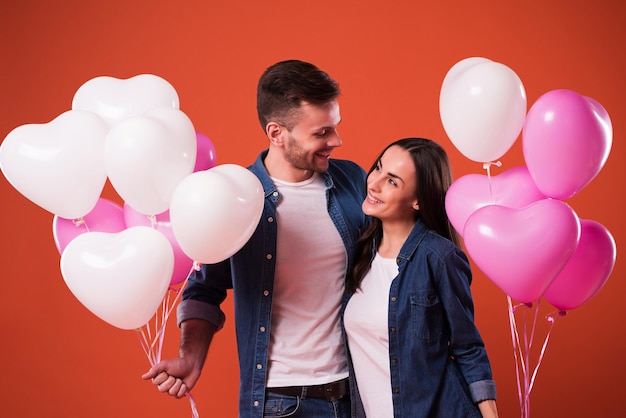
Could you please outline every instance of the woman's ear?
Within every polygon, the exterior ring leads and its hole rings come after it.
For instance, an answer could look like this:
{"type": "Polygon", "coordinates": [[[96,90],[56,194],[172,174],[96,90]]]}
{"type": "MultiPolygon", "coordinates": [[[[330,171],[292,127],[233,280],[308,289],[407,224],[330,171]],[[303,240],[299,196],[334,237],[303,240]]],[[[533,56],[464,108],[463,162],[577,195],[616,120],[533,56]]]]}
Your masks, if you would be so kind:
{"type": "Polygon", "coordinates": [[[417,211],[418,209],[419,211],[419,205],[417,200],[415,201],[414,201],[412,205],[413,209],[417,211]]]}

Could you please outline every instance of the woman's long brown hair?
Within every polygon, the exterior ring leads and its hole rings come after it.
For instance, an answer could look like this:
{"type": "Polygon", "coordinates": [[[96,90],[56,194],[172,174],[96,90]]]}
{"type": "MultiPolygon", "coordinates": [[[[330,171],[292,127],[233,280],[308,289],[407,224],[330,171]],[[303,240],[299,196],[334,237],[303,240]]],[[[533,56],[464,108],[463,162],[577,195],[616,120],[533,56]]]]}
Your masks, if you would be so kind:
{"type": "MultiPolygon", "coordinates": [[[[460,247],[460,237],[449,221],[445,208],[445,195],[452,182],[452,175],[449,160],[445,151],[440,145],[431,140],[423,138],[404,138],[389,144],[379,155],[368,172],[368,176],[376,168],[382,156],[389,147],[398,146],[408,151],[415,165],[417,185],[416,196],[419,203],[419,209],[415,213],[416,220],[420,217],[428,228],[451,241],[456,245],[460,247]]],[[[382,223],[378,218],[373,218],[369,226],[363,231],[357,243],[357,261],[347,279],[347,289],[353,292],[358,289],[363,278],[370,268],[374,253],[373,250],[377,250],[382,236],[382,223]]]]}

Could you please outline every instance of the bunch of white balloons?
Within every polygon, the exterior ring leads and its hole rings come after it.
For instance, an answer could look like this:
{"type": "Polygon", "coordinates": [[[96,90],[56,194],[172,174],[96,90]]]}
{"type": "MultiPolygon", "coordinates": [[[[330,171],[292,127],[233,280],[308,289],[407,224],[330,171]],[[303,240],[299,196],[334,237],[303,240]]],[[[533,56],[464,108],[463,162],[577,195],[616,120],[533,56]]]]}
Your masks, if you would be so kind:
{"type": "Polygon", "coordinates": [[[178,94],[171,84],[162,78],[151,74],[142,74],[126,79],[103,76],[86,81],[75,93],[71,108],[48,123],[22,125],[11,131],[0,145],[0,168],[9,182],[28,199],[54,215],[55,229],[71,221],[76,229],[63,245],[56,244],[61,254],[61,272],[70,291],[95,315],[114,326],[124,329],[136,329],[147,323],[157,310],[172,282],[177,250],[185,254],[191,264],[214,263],[228,258],[245,244],[258,224],[263,206],[263,189],[257,178],[246,168],[231,163],[195,171],[199,136],[187,115],[181,111],[178,94]],[[122,207],[101,197],[107,178],[122,200],[127,220],[145,217],[145,222],[107,222],[122,212],[122,207]]]}

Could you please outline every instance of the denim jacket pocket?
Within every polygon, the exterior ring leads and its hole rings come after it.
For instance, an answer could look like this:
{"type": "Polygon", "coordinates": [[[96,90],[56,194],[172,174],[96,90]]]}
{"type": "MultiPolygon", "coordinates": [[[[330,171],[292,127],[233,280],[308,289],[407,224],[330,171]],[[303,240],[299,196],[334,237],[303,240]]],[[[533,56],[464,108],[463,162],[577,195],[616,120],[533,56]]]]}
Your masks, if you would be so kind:
{"type": "Polygon", "coordinates": [[[430,342],[437,341],[441,336],[443,332],[443,319],[442,308],[439,296],[435,291],[419,291],[410,294],[411,314],[412,331],[413,335],[423,340],[430,342]]]}

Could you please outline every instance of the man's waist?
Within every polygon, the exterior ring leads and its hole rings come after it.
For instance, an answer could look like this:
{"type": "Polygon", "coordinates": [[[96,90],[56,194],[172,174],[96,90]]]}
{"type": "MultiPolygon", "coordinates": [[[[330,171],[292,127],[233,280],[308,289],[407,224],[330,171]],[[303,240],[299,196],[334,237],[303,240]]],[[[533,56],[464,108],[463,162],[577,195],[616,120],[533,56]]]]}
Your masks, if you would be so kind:
{"type": "Polygon", "coordinates": [[[272,393],[290,396],[297,396],[303,399],[310,398],[324,398],[330,401],[342,398],[349,393],[349,381],[347,377],[334,382],[322,384],[312,385],[273,387],[269,387],[265,390],[272,393]]]}

